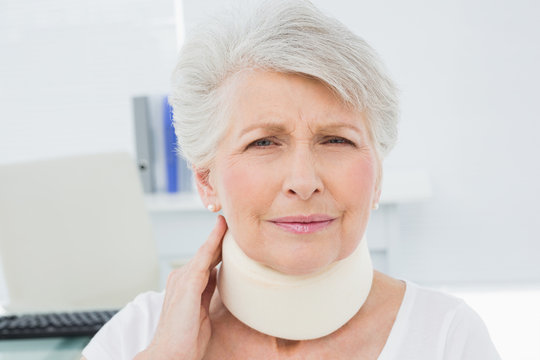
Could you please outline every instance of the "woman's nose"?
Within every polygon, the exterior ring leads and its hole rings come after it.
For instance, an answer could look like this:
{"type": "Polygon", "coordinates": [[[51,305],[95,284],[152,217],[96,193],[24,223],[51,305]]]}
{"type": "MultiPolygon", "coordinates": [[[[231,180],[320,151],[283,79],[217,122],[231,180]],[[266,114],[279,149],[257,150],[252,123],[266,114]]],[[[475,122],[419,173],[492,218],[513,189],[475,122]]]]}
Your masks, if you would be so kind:
{"type": "Polygon", "coordinates": [[[322,193],[323,189],[323,183],[321,178],[318,173],[316,162],[313,155],[310,150],[298,150],[291,157],[288,166],[283,170],[286,174],[283,186],[283,189],[286,194],[290,196],[296,196],[302,200],[308,200],[314,193],[322,193]]]}

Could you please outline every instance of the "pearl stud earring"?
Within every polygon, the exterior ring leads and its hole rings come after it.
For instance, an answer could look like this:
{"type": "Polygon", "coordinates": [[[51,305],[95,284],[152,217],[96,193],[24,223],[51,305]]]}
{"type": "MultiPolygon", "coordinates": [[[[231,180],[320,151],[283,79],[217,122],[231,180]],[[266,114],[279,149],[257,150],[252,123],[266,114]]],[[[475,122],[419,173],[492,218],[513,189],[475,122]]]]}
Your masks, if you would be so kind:
{"type": "Polygon", "coordinates": [[[377,210],[379,207],[379,203],[375,203],[372,208],[373,210],[377,210]]]}
{"type": "Polygon", "coordinates": [[[211,204],[210,203],[207,207],[209,211],[214,212],[215,210],[215,205],[211,204]]]}

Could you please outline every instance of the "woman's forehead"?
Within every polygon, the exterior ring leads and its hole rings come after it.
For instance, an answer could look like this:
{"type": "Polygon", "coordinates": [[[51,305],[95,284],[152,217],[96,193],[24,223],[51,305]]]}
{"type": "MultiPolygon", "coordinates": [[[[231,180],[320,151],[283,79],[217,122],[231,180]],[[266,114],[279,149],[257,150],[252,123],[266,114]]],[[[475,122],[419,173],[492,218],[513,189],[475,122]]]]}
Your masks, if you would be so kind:
{"type": "Polygon", "coordinates": [[[364,132],[365,124],[364,113],[353,109],[345,104],[324,84],[316,79],[294,74],[287,74],[255,70],[244,72],[227,84],[227,94],[226,99],[230,117],[229,128],[240,136],[257,129],[264,129],[273,132],[285,132],[290,131],[299,124],[304,124],[312,130],[317,132],[344,129],[360,132],[364,132]]]}

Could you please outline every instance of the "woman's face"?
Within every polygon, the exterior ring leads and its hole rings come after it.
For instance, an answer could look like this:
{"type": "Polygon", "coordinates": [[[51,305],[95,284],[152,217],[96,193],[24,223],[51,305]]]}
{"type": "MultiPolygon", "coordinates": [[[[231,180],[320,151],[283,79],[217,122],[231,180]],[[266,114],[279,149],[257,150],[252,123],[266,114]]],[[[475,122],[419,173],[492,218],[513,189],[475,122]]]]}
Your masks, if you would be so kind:
{"type": "Polygon", "coordinates": [[[299,275],[314,272],[351,254],[360,241],[366,229],[371,209],[379,196],[379,167],[363,114],[346,108],[327,87],[317,80],[296,75],[250,70],[236,74],[227,87],[230,110],[229,126],[224,138],[219,145],[215,161],[209,172],[208,182],[198,181],[204,201],[221,206],[231,232],[241,249],[251,258],[283,273],[299,275]]]}

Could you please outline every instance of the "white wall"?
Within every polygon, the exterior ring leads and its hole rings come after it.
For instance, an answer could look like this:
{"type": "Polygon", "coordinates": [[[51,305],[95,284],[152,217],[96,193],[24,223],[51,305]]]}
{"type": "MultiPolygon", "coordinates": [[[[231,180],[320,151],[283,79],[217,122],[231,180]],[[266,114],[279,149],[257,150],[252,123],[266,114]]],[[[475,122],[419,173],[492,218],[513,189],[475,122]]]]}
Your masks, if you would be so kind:
{"type": "MultiPolygon", "coordinates": [[[[540,60],[539,2],[522,0],[493,2],[485,0],[469,1],[370,1],[320,0],[314,2],[335,15],[372,44],[380,53],[401,89],[402,111],[400,143],[387,161],[387,167],[395,169],[426,168],[432,176],[434,196],[430,201],[400,207],[402,241],[392,250],[391,274],[421,283],[452,282],[515,282],[540,281],[540,242],[539,182],[540,178],[539,109],[534,105],[539,96],[540,60]]],[[[89,152],[123,149],[133,152],[133,135],[130,97],[136,94],[167,92],[176,52],[173,0],[23,1],[3,0],[0,5],[0,163],[89,152]]],[[[226,3],[218,0],[186,0],[183,5],[188,28],[204,13],[226,3]]]]}
{"type": "Polygon", "coordinates": [[[0,163],[4,163],[74,154],[118,150],[134,151],[131,111],[131,95],[168,92],[170,73],[176,57],[176,45],[173,0],[97,0],[93,1],[71,0],[1,0],[0,10],[0,163]]]}

